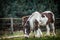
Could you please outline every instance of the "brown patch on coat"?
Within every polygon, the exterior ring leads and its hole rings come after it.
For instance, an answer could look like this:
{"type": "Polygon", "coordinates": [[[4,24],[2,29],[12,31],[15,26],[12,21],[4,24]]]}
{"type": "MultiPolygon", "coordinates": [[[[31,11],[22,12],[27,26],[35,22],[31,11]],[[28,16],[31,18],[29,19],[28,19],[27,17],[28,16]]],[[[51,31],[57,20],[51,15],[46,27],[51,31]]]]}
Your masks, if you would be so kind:
{"type": "Polygon", "coordinates": [[[22,26],[24,26],[26,22],[29,17],[30,16],[23,16],[22,19],[22,26]]]}
{"type": "Polygon", "coordinates": [[[39,29],[38,28],[38,22],[39,21],[35,20],[34,25],[35,26],[34,29],[35,30],[39,29]]]}
{"type": "Polygon", "coordinates": [[[48,20],[46,24],[53,23],[54,22],[52,13],[41,13],[43,18],[44,16],[45,15],[48,19],[48,20]]]}
{"type": "Polygon", "coordinates": [[[28,25],[27,19],[28,21],[29,16],[23,16],[22,19],[22,24],[24,34],[25,32],[25,28],[27,28],[27,29],[28,34],[30,31],[30,27],[28,25]],[[26,26],[24,25],[26,24],[26,26]],[[28,31],[29,29],[29,32],[28,31]],[[27,22],[27,23],[26,23],[26,22],[27,22]]]}

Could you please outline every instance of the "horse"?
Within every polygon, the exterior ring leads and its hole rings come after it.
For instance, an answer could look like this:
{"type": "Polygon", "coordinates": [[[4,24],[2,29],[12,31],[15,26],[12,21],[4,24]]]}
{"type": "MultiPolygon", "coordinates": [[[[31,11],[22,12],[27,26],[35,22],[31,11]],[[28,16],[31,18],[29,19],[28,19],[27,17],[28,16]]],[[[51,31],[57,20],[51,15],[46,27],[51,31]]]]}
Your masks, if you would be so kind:
{"type": "MultiPolygon", "coordinates": [[[[27,21],[30,15],[28,16],[24,16],[22,17],[22,21],[23,33],[25,34],[26,33],[25,28],[29,28],[28,29],[27,32],[31,33],[29,32],[31,31],[29,25],[27,24],[29,26],[26,27],[25,24],[27,21]]],[[[33,29],[37,30],[37,27],[38,23],[35,19],[34,25],[35,23],[35,28],[33,29]]]]}
{"type": "Polygon", "coordinates": [[[46,35],[50,35],[50,32],[49,23],[52,27],[53,31],[53,35],[57,35],[55,33],[55,29],[54,25],[55,19],[53,12],[49,11],[45,11],[41,13],[37,11],[36,11],[32,13],[29,17],[24,25],[25,27],[25,37],[29,37],[29,35],[30,31],[28,30],[34,30],[34,35],[36,31],[36,35],[34,36],[39,37],[43,35],[41,30],[40,27],[41,26],[46,26],[47,30],[47,31],[46,35]],[[33,29],[36,28],[37,28],[37,30],[33,29]],[[34,25],[38,24],[37,25],[37,26],[34,25]]]}
{"type": "Polygon", "coordinates": [[[25,31],[24,31],[26,27],[27,26],[24,26],[26,22],[29,17],[30,16],[23,16],[22,19],[22,24],[24,35],[25,33],[25,31]]]}

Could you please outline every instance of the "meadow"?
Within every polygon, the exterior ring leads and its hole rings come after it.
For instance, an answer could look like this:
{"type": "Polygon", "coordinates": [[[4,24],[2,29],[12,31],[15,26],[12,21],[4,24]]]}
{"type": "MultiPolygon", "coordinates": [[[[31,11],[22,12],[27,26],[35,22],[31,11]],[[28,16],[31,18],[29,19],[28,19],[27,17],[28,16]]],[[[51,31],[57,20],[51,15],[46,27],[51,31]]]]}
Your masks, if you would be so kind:
{"type": "MultiPolygon", "coordinates": [[[[22,36],[23,37],[19,37],[9,38],[3,38],[5,39],[1,38],[0,40],[60,40],[60,29],[56,30],[56,36],[46,36],[38,38],[34,37],[31,36],[32,35],[33,35],[33,33],[29,33],[31,34],[30,36],[30,37],[29,38],[25,38],[22,36]]],[[[18,33],[20,32],[16,32],[11,36],[22,35],[24,34],[22,32],[18,33]]],[[[45,31],[44,34],[46,33],[45,31]]],[[[10,36],[12,35],[7,35],[10,36]]]]}

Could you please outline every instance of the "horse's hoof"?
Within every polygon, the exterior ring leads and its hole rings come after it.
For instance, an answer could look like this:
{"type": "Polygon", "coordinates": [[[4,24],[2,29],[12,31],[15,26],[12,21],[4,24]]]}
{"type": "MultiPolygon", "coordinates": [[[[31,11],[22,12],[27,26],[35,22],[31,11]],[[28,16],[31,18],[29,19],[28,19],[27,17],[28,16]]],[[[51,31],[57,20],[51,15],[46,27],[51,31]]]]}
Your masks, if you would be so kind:
{"type": "Polygon", "coordinates": [[[47,34],[44,36],[50,36],[50,33],[49,35],[47,34]]]}
{"type": "Polygon", "coordinates": [[[32,37],[35,38],[35,36],[32,37]]]}
{"type": "Polygon", "coordinates": [[[56,36],[56,34],[51,35],[54,36],[56,36]]]}
{"type": "Polygon", "coordinates": [[[29,35],[26,35],[23,37],[28,38],[29,38],[29,35]]]}
{"type": "Polygon", "coordinates": [[[40,36],[43,37],[43,35],[40,36]]]}
{"type": "Polygon", "coordinates": [[[30,38],[27,36],[25,36],[25,38],[30,38]]]}
{"type": "Polygon", "coordinates": [[[40,36],[39,35],[35,35],[35,37],[40,38],[40,36]]]}

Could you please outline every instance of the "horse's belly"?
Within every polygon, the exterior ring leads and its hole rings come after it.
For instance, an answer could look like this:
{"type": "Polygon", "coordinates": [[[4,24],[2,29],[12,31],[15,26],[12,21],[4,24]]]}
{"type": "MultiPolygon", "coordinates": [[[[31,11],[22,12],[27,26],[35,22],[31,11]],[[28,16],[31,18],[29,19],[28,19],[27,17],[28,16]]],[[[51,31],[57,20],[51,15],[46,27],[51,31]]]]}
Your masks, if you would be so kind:
{"type": "Polygon", "coordinates": [[[45,26],[47,24],[45,23],[41,24],[39,25],[41,26],[45,26]]]}

